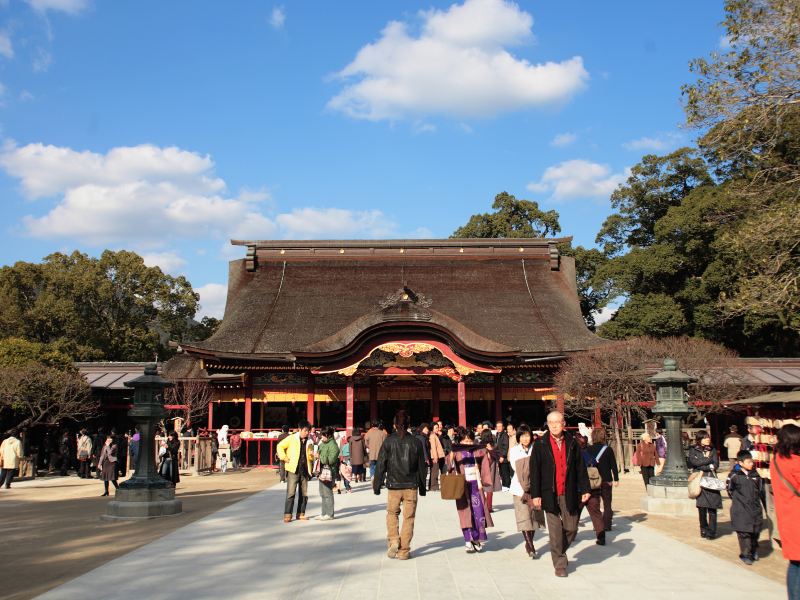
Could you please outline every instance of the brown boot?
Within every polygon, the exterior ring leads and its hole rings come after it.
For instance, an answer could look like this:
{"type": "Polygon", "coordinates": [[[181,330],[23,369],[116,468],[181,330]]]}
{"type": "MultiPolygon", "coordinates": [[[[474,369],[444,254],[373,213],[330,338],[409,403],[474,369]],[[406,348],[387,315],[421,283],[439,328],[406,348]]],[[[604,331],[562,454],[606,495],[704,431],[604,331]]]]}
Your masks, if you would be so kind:
{"type": "Polygon", "coordinates": [[[525,537],[526,547],[526,551],[530,557],[534,559],[538,558],[534,545],[533,541],[534,537],[534,531],[524,531],[523,536],[525,537]]]}
{"type": "Polygon", "coordinates": [[[285,523],[290,523],[292,519],[292,515],[290,514],[284,514],[283,521],[285,523]]]}

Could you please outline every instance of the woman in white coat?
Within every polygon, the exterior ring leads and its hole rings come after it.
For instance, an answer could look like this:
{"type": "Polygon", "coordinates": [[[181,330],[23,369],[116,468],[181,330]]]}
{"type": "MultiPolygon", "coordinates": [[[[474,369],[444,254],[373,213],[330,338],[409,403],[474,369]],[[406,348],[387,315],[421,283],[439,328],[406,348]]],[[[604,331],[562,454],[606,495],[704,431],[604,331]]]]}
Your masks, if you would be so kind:
{"type": "Polygon", "coordinates": [[[526,425],[520,425],[516,432],[517,443],[509,452],[509,462],[514,472],[510,486],[517,525],[517,530],[522,533],[525,541],[525,552],[532,558],[538,558],[533,542],[535,530],[544,526],[544,515],[542,511],[533,508],[530,493],[530,460],[533,443],[531,429],[526,425]]]}

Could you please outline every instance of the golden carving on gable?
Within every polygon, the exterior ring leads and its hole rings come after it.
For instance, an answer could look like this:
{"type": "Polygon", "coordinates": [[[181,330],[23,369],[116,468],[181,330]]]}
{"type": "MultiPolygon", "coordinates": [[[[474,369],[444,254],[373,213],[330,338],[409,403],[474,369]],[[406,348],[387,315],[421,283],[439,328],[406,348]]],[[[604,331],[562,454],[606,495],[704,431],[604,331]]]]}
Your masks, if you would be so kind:
{"type": "Polygon", "coordinates": [[[415,354],[430,351],[436,348],[430,344],[420,343],[403,344],[399,343],[388,343],[380,346],[377,349],[399,355],[404,358],[410,358],[415,354]]]}
{"type": "Polygon", "coordinates": [[[355,374],[359,367],[364,366],[367,370],[377,368],[403,368],[407,369],[420,368],[428,369],[457,380],[463,376],[472,374],[476,371],[467,365],[459,364],[446,357],[440,350],[431,344],[414,342],[406,344],[397,342],[383,344],[375,348],[364,359],[337,371],[339,375],[350,376],[355,374]]]}

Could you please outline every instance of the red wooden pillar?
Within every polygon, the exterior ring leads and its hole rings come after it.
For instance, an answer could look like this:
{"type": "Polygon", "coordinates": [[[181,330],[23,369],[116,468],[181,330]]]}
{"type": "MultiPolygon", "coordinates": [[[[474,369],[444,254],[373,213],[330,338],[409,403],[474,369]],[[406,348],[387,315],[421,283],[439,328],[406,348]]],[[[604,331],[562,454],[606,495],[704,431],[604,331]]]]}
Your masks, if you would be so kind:
{"type": "Polygon", "coordinates": [[[503,419],[502,406],[502,380],[500,374],[494,374],[494,415],[495,421],[499,421],[503,419]]]}
{"type": "Polygon", "coordinates": [[[556,403],[556,410],[561,413],[564,414],[564,408],[565,400],[563,394],[559,393],[557,394],[556,403]]]}
{"type": "Polygon", "coordinates": [[[314,412],[315,404],[315,379],[313,374],[309,373],[307,377],[307,411],[306,420],[312,425],[314,425],[315,416],[314,412]]]}
{"type": "Polygon", "coordinates": [[[245,374],[245,398],[244,421],[244,431],[251,431],[252,421],[252,394],[253,396],[252,375],[248,374],[245,374]]]}
{"type": "Polygon", "coordinates": [[[439,377],[434,375],[431,379],[431,387],[432,399],[431,406],[432,420],[436,421],[440,420],[440,384],[439,377]]]}
{"type": "Polygon", "coordinates": [[[593,428],[598,428],[602,427],[602,415],[601,410],[600,401],[596,399],[595,401],[594,412],[593,428]]]}
{"type": "Polygon", "coordinates": [[[210,432],[213,428],[213,419],[214,403],[212,400],[208,405],[208,429],[210,432]]]}
{"type": "Polygon", "coordinates": [[[373,425],[378,421],[378,405],[377,398],[378,396],[377,377],[369,377],[369,392],[370,420],[373,425]]]}
{"type": "Polygon", "coordinates": [[[347,376],[346,401],[346,428],[348,437],[352,435],[354,424],[354,381],[352,376],[347,376]]]}
{"type": "Polygon", "coordinates": [[[467,423],[466,408],[466,391],[464,379],[460,379],[457,384],[458,419],[459,426],[466,427],[467,423]]]}

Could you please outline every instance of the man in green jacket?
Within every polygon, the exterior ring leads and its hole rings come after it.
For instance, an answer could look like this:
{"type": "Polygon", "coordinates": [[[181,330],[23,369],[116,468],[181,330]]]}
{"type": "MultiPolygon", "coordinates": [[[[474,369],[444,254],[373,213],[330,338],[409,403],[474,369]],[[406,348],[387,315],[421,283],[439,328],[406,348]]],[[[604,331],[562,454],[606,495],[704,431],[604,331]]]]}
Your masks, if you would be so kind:
{"type": "Polygon", "coordinates": [[[318,448],[318,458],[320,463],[319,486],[322,508],[322,514],[316,519],[323,521],[333,520],[334,516],[334,504],[333,485],[338,467],[339,457],[339,448],[334,438],[334,430],[330,427],[326,427],[321,434],[321,441],[318,448]]]}

